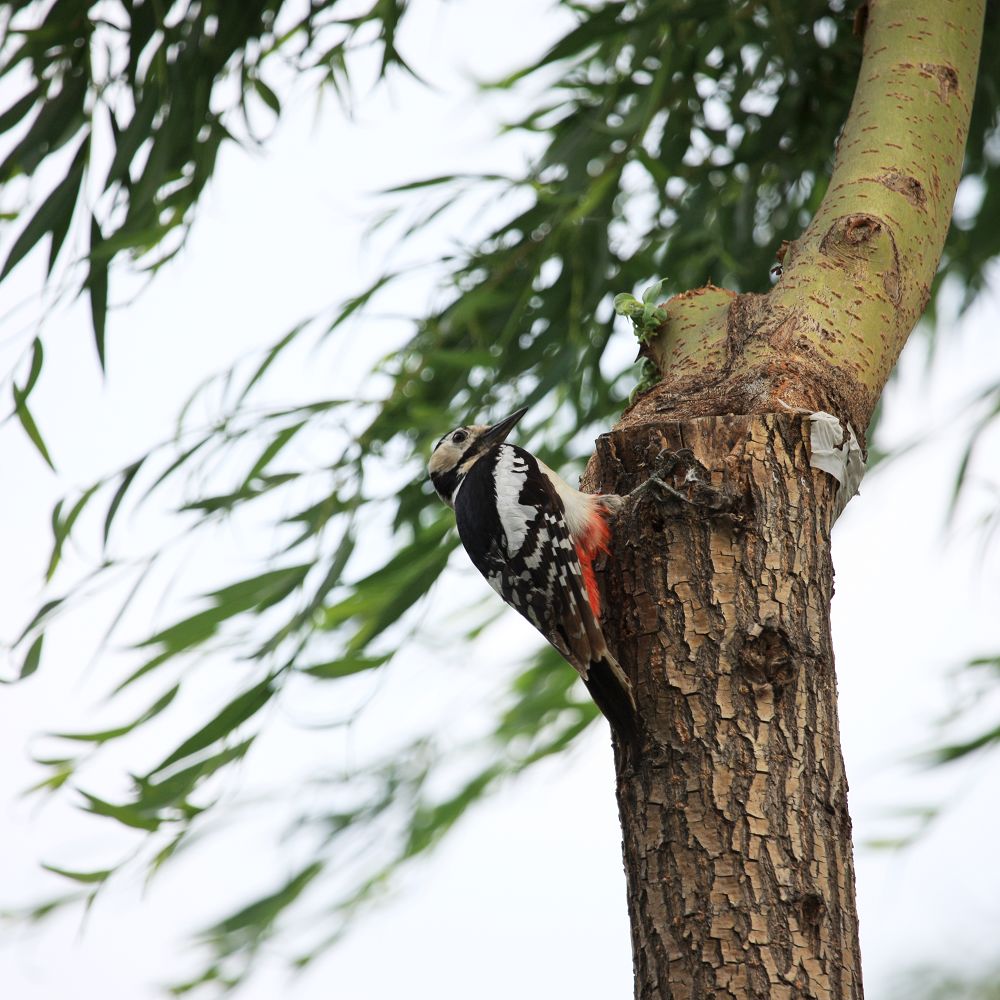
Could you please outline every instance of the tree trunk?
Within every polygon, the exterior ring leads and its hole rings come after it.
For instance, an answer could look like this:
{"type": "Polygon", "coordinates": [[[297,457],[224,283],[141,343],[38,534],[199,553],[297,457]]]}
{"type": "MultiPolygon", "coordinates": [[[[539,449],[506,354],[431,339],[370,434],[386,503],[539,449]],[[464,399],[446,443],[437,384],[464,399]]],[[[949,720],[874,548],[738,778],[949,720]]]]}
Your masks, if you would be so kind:
{"type": "Polygon", "coordinates": [[[862,997],[846,777],[840,750],[829,614],[833,586],[829,542],[837,480],[809,466],[809,421],[798,414],[699,418],[687,422],[633,425],[599,439],[596,484],[605,491],[628,492],[656,470],[658,453],[690,449],[668,474],[679,495],[648,490],[620,515],[604,582],[610,606],[632,609],[625,617],[605,625],[621,660],[634,676],[644,735],[641,745],[617,747],[618,788],[636,971],[636,997],[642,1000],[723,997],[862,997]]]}
{"type": "Polygon", "coordinates": [[[642,737],[616,753],[638,1000],[704,1000],[708,998],[853,1000],[862,996],[847,785],[840,748],[829,612],[833,586],[829,539],[835,512],[845,499],[832,475],[811,467],[809,412],[826,410],[862,438],[895,361],[927,301],[950,221],[967,134],[982,34],[984,0],[867,0],[855,21],[865,46],[858,84],[824,200],[803,236],[782,251],[784,274],[766,296],[708,286],[675,296],[663,306],[665,321],[641,346],[661,380],[626,412],[618,428],[601,438],[584,480],[587,488],[626,494],[655,474],[659,477],[620,513],[603,581],[609,615],[602,625],[636,689],[642,737]]]}

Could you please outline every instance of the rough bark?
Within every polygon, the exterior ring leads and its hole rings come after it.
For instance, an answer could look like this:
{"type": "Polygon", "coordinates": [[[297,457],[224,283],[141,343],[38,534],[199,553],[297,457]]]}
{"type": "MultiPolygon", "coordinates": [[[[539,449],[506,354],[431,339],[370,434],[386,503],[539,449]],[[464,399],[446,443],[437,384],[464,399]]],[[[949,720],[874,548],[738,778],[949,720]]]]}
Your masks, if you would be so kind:
{"type": "Polygon", "coordinates": [[[656,470],[659,453],[692,450],[663,471],[678,495],[649,488],[620,515],[605,580],[608,602],[629,612],[605,627],[622,663],[634,678],[644,734],[641,744],[616,750],[638,999],[862,997],[846,777],[840,750],[829,616],[832,582],[829,539],[836,480],[809,467],[807,422],[801,416],[771,414],[632,426],[599,439],[595,487],[627,493],[656,470]]]}

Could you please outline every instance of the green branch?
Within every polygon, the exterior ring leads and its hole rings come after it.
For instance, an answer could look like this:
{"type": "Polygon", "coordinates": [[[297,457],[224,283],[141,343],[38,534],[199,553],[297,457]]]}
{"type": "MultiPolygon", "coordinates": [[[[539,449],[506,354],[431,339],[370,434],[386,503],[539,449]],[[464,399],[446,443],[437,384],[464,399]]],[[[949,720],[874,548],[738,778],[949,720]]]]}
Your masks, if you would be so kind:
{"type": "Polygon", "coordinates": [[[789,352],[810,355],[819,350],[832,366],[845,370],[856,383],[864,427],[906,340],[926,306],[949,226],[966,144],[983,30],[984,0],[878,0],[870,5],[859,84],[842,134],[830,186],[808,230],[787,250],[783,277],[770,295],[775,311],[802,311],[811,320],[798,331],[804,341],[789,352]]]}

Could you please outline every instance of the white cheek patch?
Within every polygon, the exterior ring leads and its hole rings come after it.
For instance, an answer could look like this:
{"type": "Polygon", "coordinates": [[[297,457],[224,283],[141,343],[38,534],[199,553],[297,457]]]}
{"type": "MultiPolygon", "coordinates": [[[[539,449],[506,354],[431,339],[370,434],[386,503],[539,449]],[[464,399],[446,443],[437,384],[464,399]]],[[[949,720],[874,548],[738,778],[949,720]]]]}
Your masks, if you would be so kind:
{"type": "Polygon", "coordinates": [[[454,466],[458,461],[460,457],[460,452],[454,446],[449,443],[444,443],[436,448],[432,455],[428,463],[428,468],[429,472],[434,473],[442,472],[454,466]]]}

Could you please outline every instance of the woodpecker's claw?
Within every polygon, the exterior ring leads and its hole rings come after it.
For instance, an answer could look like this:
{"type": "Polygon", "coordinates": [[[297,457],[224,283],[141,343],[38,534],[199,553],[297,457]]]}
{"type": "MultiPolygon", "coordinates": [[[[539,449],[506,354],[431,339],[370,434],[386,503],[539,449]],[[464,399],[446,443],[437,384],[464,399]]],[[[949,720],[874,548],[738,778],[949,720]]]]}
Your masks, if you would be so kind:
{"type": "Polygon", "coordinates": [[[627,496],[635,502],[652,493],[654,499],[662,504],[673,500],[683,503],[690,503],[690,499],[654,473],[627,496]]]}
{"type": "Polygon", "coordinates": [[[648,494],[652,493],[657,500],[663,503],[674,501],[686,504],[694,503],[691,488],[693,484],[706,485],[705,481],[709,476],[708,471],[695,457],[690,449],[682,449],[676,452],[664,449],[656,457],[653,464],[654,470],[646,480],[630,493],[629,497],[637,500],[648,494]]]}
{"type": "Polygon", "coordinates": [[[710,472],[694,455],[690,449],[682,449],[675,452],[668,450],[661,451],[653,462],[654,470],[648,478],[627,496],[634,502],[649,498],[667,513],[679,514],[678,505],[684,510],[694,509],[705,514],[726,516],[736,521],[742,521],[742,516],[734,511],[737,501],[729,488],[712,485],[710,472]]]}

